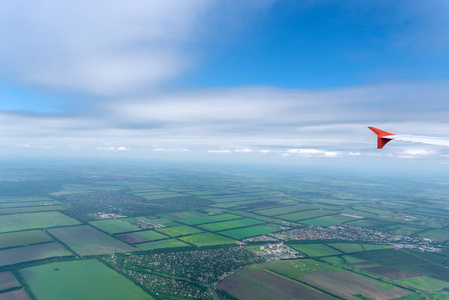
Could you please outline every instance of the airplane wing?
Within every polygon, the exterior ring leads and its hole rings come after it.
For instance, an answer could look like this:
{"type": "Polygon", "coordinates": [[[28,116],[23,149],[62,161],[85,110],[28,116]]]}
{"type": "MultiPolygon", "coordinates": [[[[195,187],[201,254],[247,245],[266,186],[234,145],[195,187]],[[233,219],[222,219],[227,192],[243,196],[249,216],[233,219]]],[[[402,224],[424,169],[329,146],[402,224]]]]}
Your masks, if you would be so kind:
{"type": "Polygon", "coordinates": [[[449,138],[431,137],[427,136],[407,135],[396,135],[379,129],[374,127],[367,127],[371,130],[377,135],[377,148],[382,149],[389,141],[394,140],[410,142],[426,144],[441,146],[449,147],[449,138]]]}

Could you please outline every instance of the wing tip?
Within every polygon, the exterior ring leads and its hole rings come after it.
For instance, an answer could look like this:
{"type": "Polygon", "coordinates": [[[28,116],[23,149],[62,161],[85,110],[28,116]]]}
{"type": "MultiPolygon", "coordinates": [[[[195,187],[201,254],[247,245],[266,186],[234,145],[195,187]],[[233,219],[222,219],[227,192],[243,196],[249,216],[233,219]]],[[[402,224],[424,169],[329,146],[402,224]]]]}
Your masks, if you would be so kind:
{"type": "Polygon", "coordinates": [[[377,135],[377,149],[382,149],[391,139],[384,138],[385,136],[389,136],[394,135],[394,134],[381,130],[375,127],[369,126],[368,128],[372,131],[377,135]]]}

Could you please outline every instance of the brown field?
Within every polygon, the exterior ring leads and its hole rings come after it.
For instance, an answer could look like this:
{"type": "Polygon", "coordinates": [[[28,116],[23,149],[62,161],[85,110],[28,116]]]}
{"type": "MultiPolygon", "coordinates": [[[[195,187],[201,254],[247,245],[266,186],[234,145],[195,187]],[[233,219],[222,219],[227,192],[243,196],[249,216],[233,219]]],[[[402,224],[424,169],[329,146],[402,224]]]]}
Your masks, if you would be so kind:
{"type": "Polygon", "coordinates": [[[421,275],[406,271],[400,270],[387,266],[377,266],[379,267],[364,268],[363,270],[374,274],[394,280],[404,279],[416,277],[420,277],[421,275]]]}
{"type": "Polygon", "coordinates": [[[147,242],[148,240],[135,234],[136,233],[128,233],[126,234],[122,234],[116,235],[116,237],[128,243],[134,244],[137,243],[147,242]]]}
{"type": "Polygon", "coordinates": [[[11,272],[3,272],[1,273],[0,274],[0,290],[4,290],[9,289],[15,287],[19,287],[20,285],[18,281],[16,279],[11,272]]]}
{"type": "Polygon", "coordinates": [[[251,270],[246,268],[230,276],[218,284],[217,287],[224,290],[238,299],[247,300],[258,298],[263,299],[305,299],[309,300],[334,299],[334,298],[317,290],[308,287],[302,284],[275,275],[264,270],[251,270]]]}
{"type": "Polygon", "coordinates": [[[31,299],[26,292],[22,289],[17,289],[19,290],[16,290],[0,294],[0,300],[31,300],[31,299]]]}
{"type": "Polygon", "coordinates": [[[395,287],[388,290],[384,290],[376,288],[381,282],[358,275],[348,271],[343,271],[336,273],[330,273],[323,271],[317,271],[301,276],[299,279],[311,285],[346,299],[359,299],[353,296],[355,294],[359,294],[372,299],[385,300],[397,298],[411,294],[409,291],[395,287]]]}

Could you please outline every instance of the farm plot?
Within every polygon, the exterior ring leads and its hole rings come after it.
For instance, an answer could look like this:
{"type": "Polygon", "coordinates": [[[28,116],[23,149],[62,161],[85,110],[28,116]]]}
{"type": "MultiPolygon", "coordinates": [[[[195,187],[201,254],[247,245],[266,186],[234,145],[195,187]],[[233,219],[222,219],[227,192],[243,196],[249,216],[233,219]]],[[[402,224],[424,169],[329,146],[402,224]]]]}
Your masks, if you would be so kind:
{"type": "Polygon", "coordinates": [[[43,206],[58,205],[63,204],[59,201],[55,200],[42,200],[41,201],[37,201],[17,202],[13,202],[1,203],[0,201],[0,209],[7,208],[29,207],[39,206],[43,206]]]}
{"type": "Polygon", "coordinates": [[[324,217],[320,217],[306,220],[299,222],[302,224],[308,225],[319,226],[325,227],[335,225],[342,223],[342,221],[334,218],[331,216],[326,216],[324,217]]]}
{"type": "Polygon", "coordinates": [[[8,208],[0,209],[0,215],[5,214],[16,214],[23,213],[38,212],[42,212],[59,210],[63,210],[65,208],[62,206],[57,205],[55,206],[51,205],[49,206],[38,206],[24,207],[8,208]]]}
{"type": "Polygon", "coordinates": [[[148,240],[134,233],[124,233],[126,234],[122,234],[116,235],[116,237],[123,241],[127,243],[133,244],[138,243],[147,242],[148,240]]]}
{"type": "Polygon", "coordinates": [[[404,251],[398,250],[381,250],[377,251],[372,251],[353,254],[352,256],[360,259],[376,263],[380,265],[392,267],[396,269],[418,274],[422,276],[426,276],[441,280],[449,280],[449,269],[445,268],[426,259],[421,258],[417,255],[410,254],[404,251]]]}
{"type": "Polygon", "coordinates": [[[235,215],[229,214],[221,214],[223,215],[204,216],[206,217],[193,218],[181,220],[179,221],[188,225],[198,225],[203,224],[216,222],[225,221],[241,218],[243,217],[235,215]]]}
{"type": "Polygon", "coordinates": [[[329,256],[342,254],[341,252],[328,246],[324,244],[291,244],[290,247],[303,253],[310,257],[329,256]]]}
{"type": "Polygon", "coordinates": [[[449,239],[449,231],[445,230],[437,229],[433,229],[435,230],[431,230],[419,233],[418,236],[425,238],[429,238],[436,241],[441,242],[445,241],[449,239]]]}
{"type": "Polygon", "coordinates": [[[145,251],[150,250],[161,249],[168,248],[189,247],[191,247],[191,245],[185,243],[175,239],[163,239],[165,240],[154,241],[145,243],[137,244],[136,246],[140,249],[145,251]]]}
{"type": "Polygon", "coordinates": [[[110,236],[87,225],[78,226],[61,228],[50,229],[49,232],[57,238],[69,246],[72,250],[81,255],[96,255],[114,253],[120,253],[136,251],[137,249],[122,242],[110,236]]]}
{"type": "Polygon", "coordinates": [[[53,241],[54,240],[42,231],[38,230],[33,230],[29,231],[12,232],[8,233],[0,234],[0,249],[3,248],[14,247],[19,246],[23,246],[40,243],[53,241]]]}
{"type": "Polygon", "coordinates": [[[330,206],[315,204],[301,203],[303,204],[295,205],[291,205],[287,206],[287,205],[280,207],[268,209],[258,210],[254,211],[254,213],[260,214],[268,216],[275,216],[279,215],[292,213],[305,210],[311,210],[323,208],[329,208],[330,206]]]}
{"type": "Polygon", "coordinates": [[[199,227],[213,231],[217,231],[236,228],[243,227],[265,223],[265,222],[258,220],[248,218],[244,218],[244,219],[235,220],[222,222],[211,223],[200,226],[199,227]]]}
{"type": "Polygon", "coordinates": [[[265,270],[252,268],[245,268],[226,278],[217,285],[218,288],[223,290],[235,297],[242,300],[263,299],[306,299],[315,300],[334,299],[334,298],[321,292],[294,281],[282,277],[265,270]]]}
{"type": "Polygon", "coordinates": [[[365,249],[361,244],[343,243],[331,243],[333,244],[328,244],[328,245],[341,251],[341,252],[348,253],[361,252],[365,251],[365,249]]]}
{"type": "Polygon", "coordinates": [[[80,222],[65,215],[59,212],[40,212],[36,213],[17,214],[9,215],[0,215],[0,233],[25,230],[30,229],[46,228],[62,226],[67,226],[80,224],[80,222]]]}
{"type": "Polygon", "coordinates": [[[338,212],[330,210],[326,210],[322,209],[324,210],[313,210],[303,211],[287,214],[275,216],[278,218],[290,221],[296,221],[306,219],[310,219],[318,217],[328,215],[335,214],[338,212]]]}
{"type": "Polygon", "coordinates": [[[83,260],[81,261],[61,262],[53,263],[22,269],[20,272],[32,291],[38,299],[61,299],[74,300],[83,299],[87,300],[106,299],[128,299],[132,300],[147,299],[154,299],[127,278],[114,271],[97,260],[83,260]]]}
{"type": "Polygon", "coordinates": [[[255,226],[247,227],[244,228],[236,229],[221,231],[218,233],[237,239],[241,239],[258,236],[263,235],[277,231],[279,230],[277,230],[265,225],[259,225],[255,226]]]}
{"type": "Polygon", "coordinates": [[[180,225],[180,224],[168,219],[161,218],[157,218],[153,219],[154,218],[140,217],[139,217],[135,219],[145,223],[154,225],[158,224],[167,227],[173,226],[180,225]]]}
{"type": "Polygon", "coordinates": [[[164,234],[169,236],[174,237],[192,234],[204,232],[205,231],[196,228],[185,225],[180,225],[182,226],[177,226],[165,228],[158,229],[158,231],[164,234]]]}
{"type": "Polygon", "coordinates": [[[211,233],[202,233],[204,234],[199,234],[181,237],[180,239],[188,243],[193,244],[199,247],[206,246],[213,246],[217,245],[232,244],[236,241],[226,237],[225,237],[211,233]]]}
{"type": "Polygon", "coordinates": [[[412,294],[410,291],[386,284],[376,280],[372,279],[347,271],[343,271],[336,273],[330,273],[323,271],[317,271],[299,277],[300,280],[318,288],[329,292],[345,299],[361,299],[353,295],[361,295],[370,299],[392,299],[405,296],[412,294]]]}
{"type": "Polygon", "coordinates": [[[64,246],[54,242],[52,243],[48,243],[8,249],[0,250],[0,266],[12,265],[14,264],[37,260],[53,257],[70,256],[73,254],[62,247],[64,246]]]}
{"type": "Polygon", "coordinates": [[[16,287],[20,287],[20,284],[11,272],[1,272],[0,275],[0,291],[5,290],[16,287]]]}
{"type": "Polygon", "coordinates": [[[17,289],[19,290],[15,290],[3,293],[0,294],[0,300],[31,300],[31,299],[26,292],[22,289],[17,289]]]}
{"type": "Polygon", "coordinates": [[[261,265],[267,268],[281,274],[294,279],[306,274],[317,271],[323,271],[331,273],[334,273],[342,271],[342,269],[337,267],[331,266],[327,264],[311,259],[303,259],[299,260],[288,261],[284,260],[272,262],[267,262],[261,265]]]}
{"type": "Polygon", "coordinates": [[[118,219],[108,219],[110,220],[106,220],[92,221],[88,223],[97,228],[110,234],[113,234],[127,232],[137,231],[142,230],[139,228],[124,222],[118,219]]]}
{"type": "Polygon", "coordinates": [[[135,234],[147,240],[148,241],[152,241],[156,240],[165,239],[169,238],[169,237],[165,235],[158,232],[151,230],[147,230],[149,231],[142,231],[135,234]]]}

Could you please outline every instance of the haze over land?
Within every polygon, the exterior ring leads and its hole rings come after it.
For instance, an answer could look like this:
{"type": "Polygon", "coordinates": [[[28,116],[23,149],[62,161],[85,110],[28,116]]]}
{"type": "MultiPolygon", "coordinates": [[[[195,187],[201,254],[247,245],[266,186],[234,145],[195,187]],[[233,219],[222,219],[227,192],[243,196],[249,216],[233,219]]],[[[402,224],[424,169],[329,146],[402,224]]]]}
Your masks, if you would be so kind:
{"type": "Polygon", "coordinates": [[[395,133],[449,134],[447,98],[448,92],[449,19],[447,2],[407,1],[265,1],[179,1],[161,2],[133,1],[122,4],[105,1],[48,1],[44,2],[2,1],[0,20],[0,64],[0,153],[7,157],[46,157],[185,158],[200,157],[212,160],[251,160],[255,157],[263,160],[317,162],[313,158],[327,158],[326,164],[364,164],[375,160],[385,164],[396,163],[400,166],[428,164],[430,168],[446,170],[447,150],[434,147],[392,143],[382,152],[375,150],[375,136],[365,128],[371,124],[395,133]]]}

